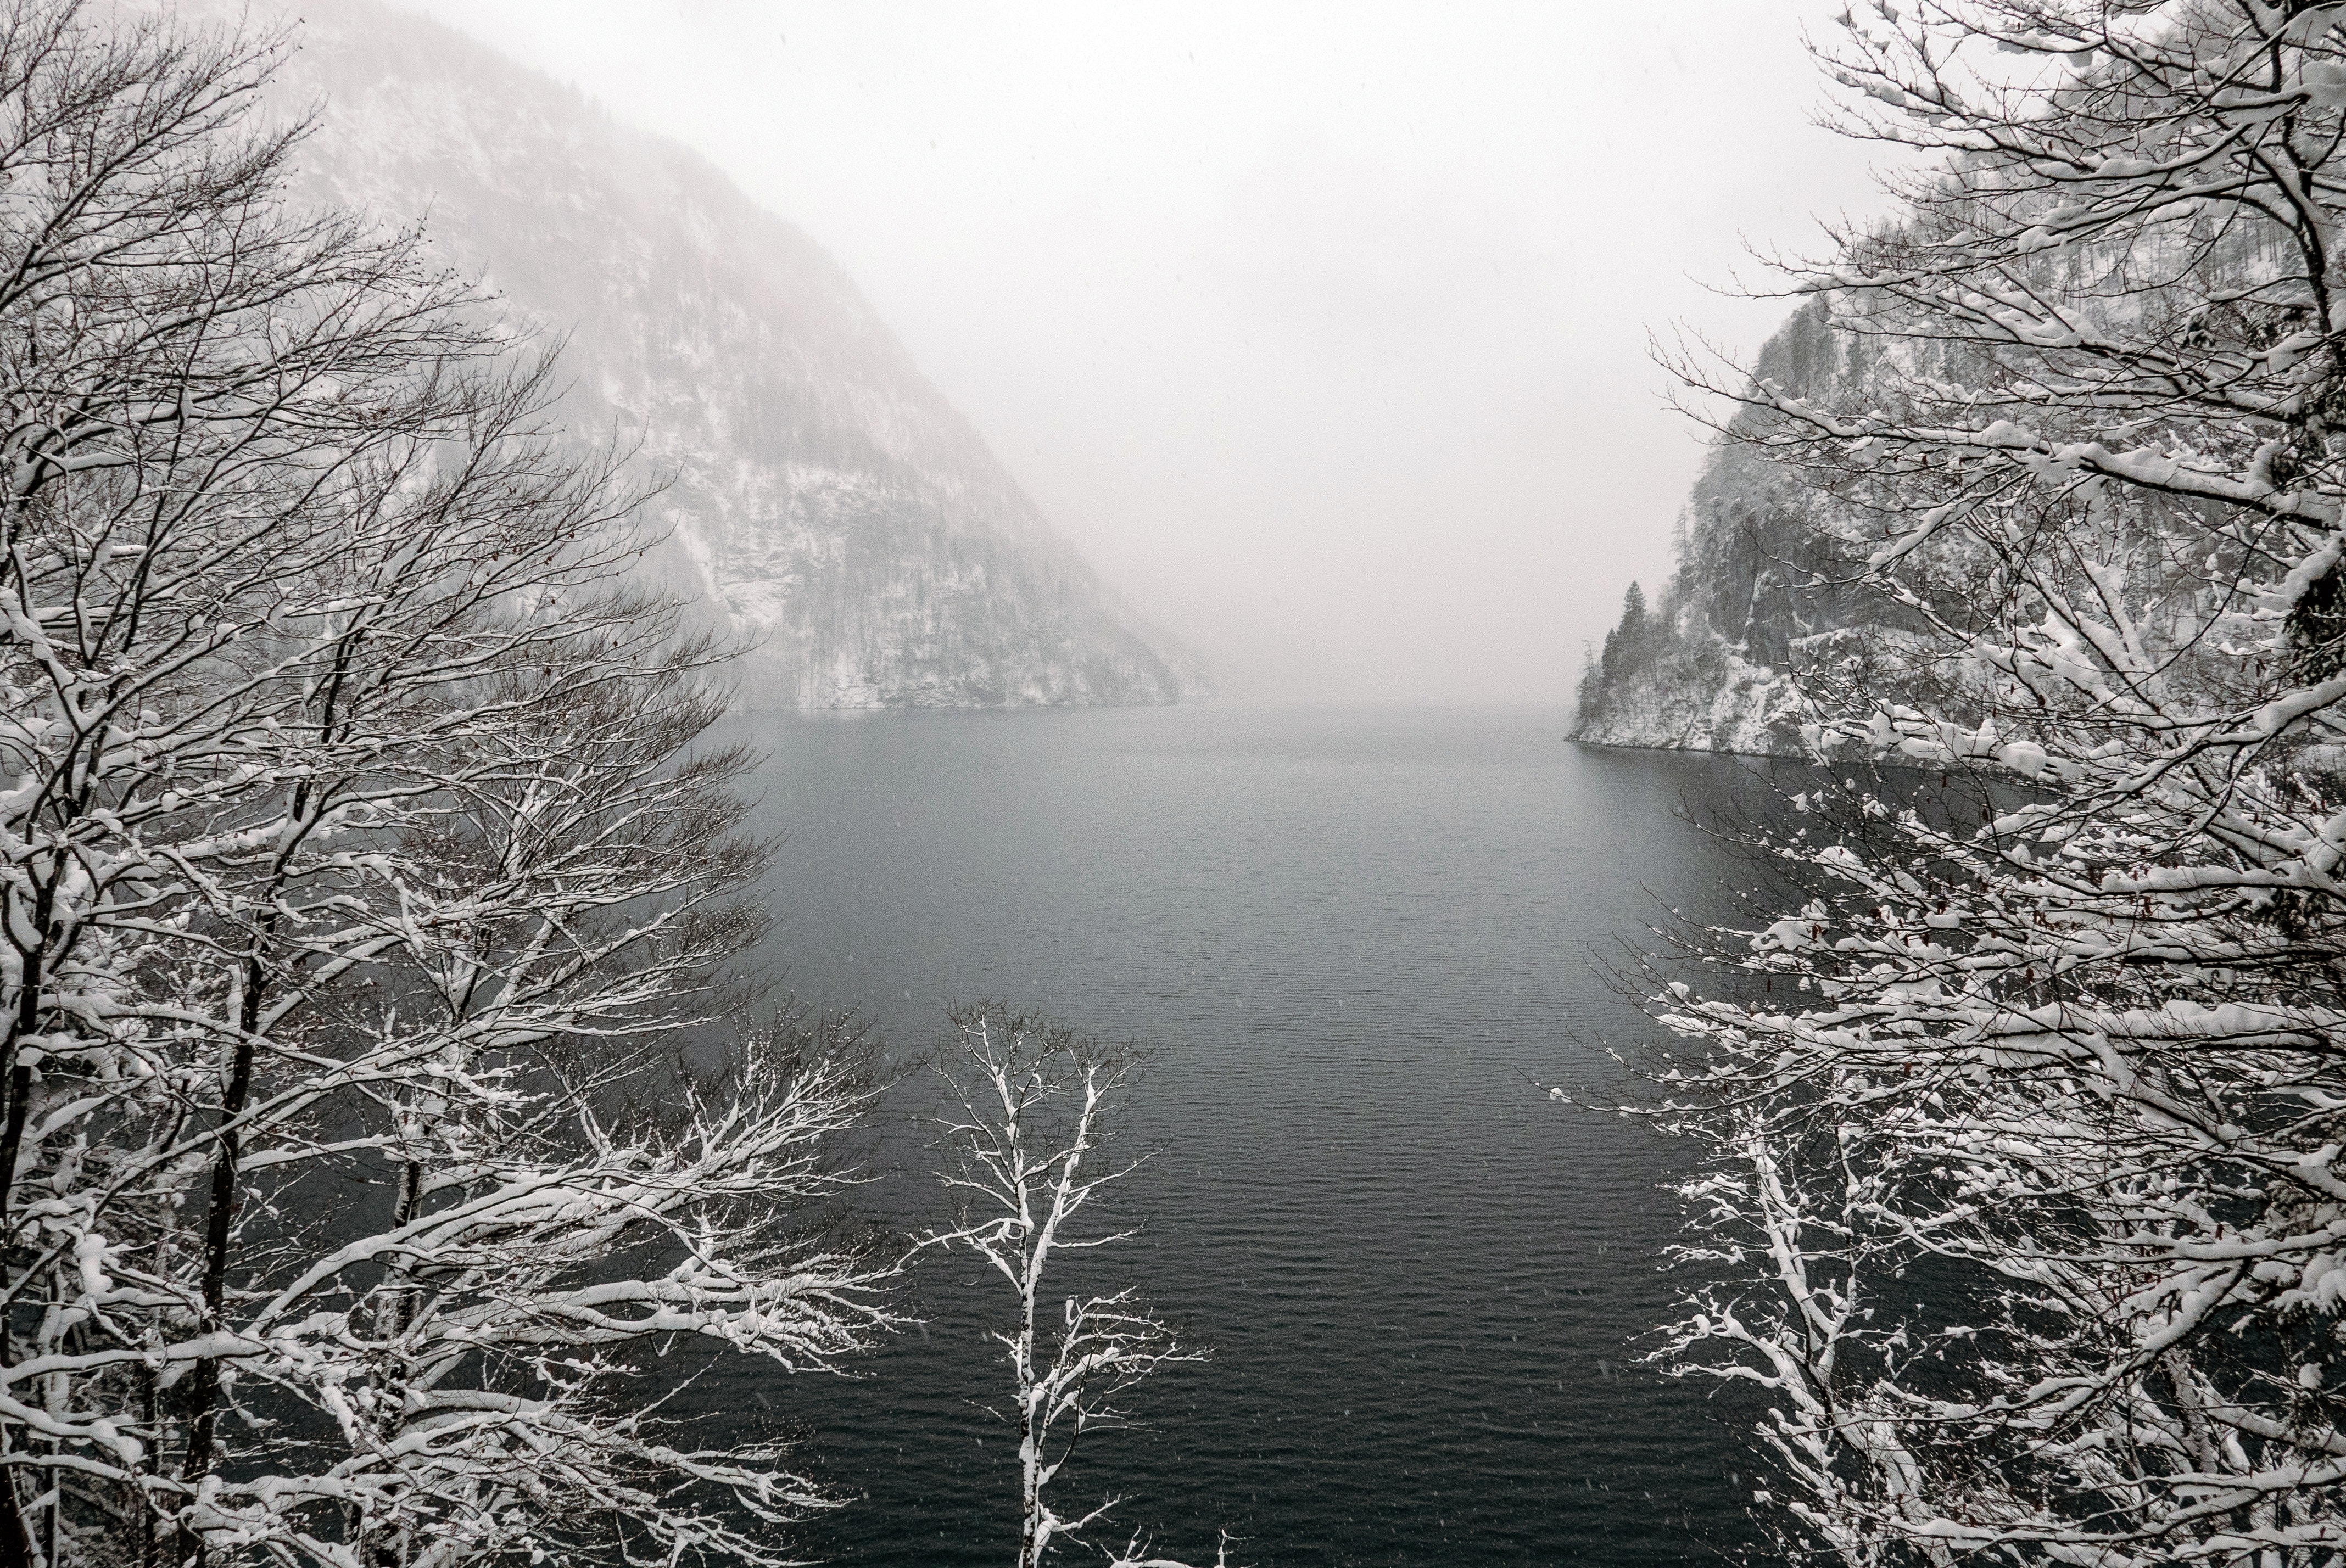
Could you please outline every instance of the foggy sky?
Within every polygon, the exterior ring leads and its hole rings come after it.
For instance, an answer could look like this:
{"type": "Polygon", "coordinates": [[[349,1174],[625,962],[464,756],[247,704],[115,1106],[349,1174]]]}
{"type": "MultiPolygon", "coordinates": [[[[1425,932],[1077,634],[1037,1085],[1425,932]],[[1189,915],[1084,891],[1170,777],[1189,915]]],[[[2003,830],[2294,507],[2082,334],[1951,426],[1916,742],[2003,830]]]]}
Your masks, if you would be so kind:
{"type": "Polygon", "coordinates": [[[1548,4],[1014,5],[914,0],[403,0],[585,90],[624,118],[691,144],[829,249],[1064,532],[1140,611],[1206,652],[1229,697],[1562,701],[1633,576],[1653,590],[1667,574],[1670,530],[1701,454],[1699,433],[1663,403],[1668,380],[1647,358],[1647,333],[1688,327],[1752,350],[1788,309],[1716,291],[1755,271],[1744,245],[1812,249],[1816,217],[1879,210],[1867,153],[1809,123],[1824,95],[1799,37],[1828,12],[1824,0],[1553,0],[1548,4]]]}

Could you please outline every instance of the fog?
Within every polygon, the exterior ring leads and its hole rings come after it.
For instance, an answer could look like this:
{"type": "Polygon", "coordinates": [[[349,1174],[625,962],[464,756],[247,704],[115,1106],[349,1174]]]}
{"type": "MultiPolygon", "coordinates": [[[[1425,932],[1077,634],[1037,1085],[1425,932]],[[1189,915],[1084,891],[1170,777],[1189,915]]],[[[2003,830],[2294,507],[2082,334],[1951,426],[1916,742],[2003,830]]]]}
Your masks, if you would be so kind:
{"type": "Polygon", "coordinates": [[[1560,701],[1635,577],[1652,588],[1667,575],[1671,526],[1701,457],[1701,433],[1669,408],[1647,336],[1688,328],[1749,351],[1788,307],[1721,290],[1766,280],[1745,248],[1811,248],[1818,217],[1879,209],[1865,150],[1813,126],[1822,90],[1800,39],[1829,9],[1814,0],[1656,0],[1645,5],[780,5],[763,0],[411,0],[411,4],[578,87],[628,120],[690,143],[829,249],[1059,525],[1140,612],[1206,652],[1228,697],[1244,699],[1560,701]]]}

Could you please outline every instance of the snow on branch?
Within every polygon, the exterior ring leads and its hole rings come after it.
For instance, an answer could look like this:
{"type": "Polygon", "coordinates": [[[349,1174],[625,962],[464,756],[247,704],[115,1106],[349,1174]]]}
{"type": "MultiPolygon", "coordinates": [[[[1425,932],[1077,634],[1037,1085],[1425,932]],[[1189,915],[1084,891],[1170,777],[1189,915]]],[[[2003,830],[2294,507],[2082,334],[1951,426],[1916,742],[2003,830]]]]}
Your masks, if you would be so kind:
{"type": "Polygon", "coordinates": [[[1657,1359],[1671,1373],[1762,1390],[1756,1517],[1783,1551],[1849,1563],[2323,1561],[2346,1545],[2346,1436],[2335,1391],[2346,1343],[2346,305],[2335,297],[2346,183],[2346,5],[2105,5],[2098,0],[1926,0],[1854,6],[1820,57],[1848,93],[1844,127],[1915,154],[1897,222],[1837,233],[1830,253],[1795,270],[1821,335],[1797,377],[1682,361],[1690,388],[1725,399],[1722,436],[1781,466],[1875,608],[1867,658],[1839,641],[1795,672],[1817,779],[1794,787],[1779,821],[1737,834],[1790,892],[1743,929],[1693,932],[1652,977],[1656,1018],[1698,1049],[1652,1056],[1632,1111],[1689,1146],[1682,1305],[1657,1359]]]}
{"type": "MultiPolygon", "coordinates": [[[[1076,1516],[1060,1514],[1049,1494],[1086,1432],[1129,1424],[1121,1397],[1166,1367],[1206,1359],[1128,1290],[1048,1302],[1045,1278],[1056,1254],[1104,1248],[1134,1233],[1077,1227],[1076,1219],[1105,1190],[1139,1167],[1142,1156],[1117,1161],[1107,1154],[1114,1106],[1137,1081],[1143,1059],[1133,1046],[1101,1044],[1052,1022],[984,1005],[956,1011],[937,1064],[952,1105],[938,1125],[948,1164],[944,1180],[958,1213],[954,1229],[929,1237],[927,1244],[965,1249],[984,1261],[1016,1298],[1012,1326],[990,1336],[1004,1348],[1011,1376],[1020,1469],[1020,1568],[1036,1568],[1065,1541],[1078,1541],[1122,1500],[1111,1496],[1076,1516]]],[[[1145,1546],[1136,1535],[1123,1560],[1137,1560],[1145,1546]]]]}
{"type": "Polygon", "coordinates": [[[556,437],[552,366],[482,325],[470,288],[425,262],[418,239],[291,206],[282,188],[299,134],[257,130],[253,96],[282,48],[98,9],[16,5],[0,15],[0,1565],[250,1559],[326,1567],[610,1554],[784,1563],[787,1526],[831,1503],[770,1440],[705,1445],[647,1363],[661,1349],[796,1371],[834,1370],[892,1324],[890,1259],[833,1219],[850,1182],[834,1152],[875,1093],[865,1048],[850,1032],[752,1016],[728,975],[763,927],[749,891],[764,861],[734,787],[747,759],[699,743],[723,706],[678,607],[628,588],[634,496],[556,437]]]}

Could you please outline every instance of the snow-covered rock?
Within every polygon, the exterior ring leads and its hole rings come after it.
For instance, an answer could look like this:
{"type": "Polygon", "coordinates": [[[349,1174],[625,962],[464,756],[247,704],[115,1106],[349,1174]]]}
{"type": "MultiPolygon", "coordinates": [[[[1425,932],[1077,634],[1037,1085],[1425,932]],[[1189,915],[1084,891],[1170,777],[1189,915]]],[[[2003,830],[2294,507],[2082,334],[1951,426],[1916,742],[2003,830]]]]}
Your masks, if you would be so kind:
{"type": "Polygon", "coordinates": [[[1800,750],[1793,690],[1784,672],[1749,662],[1724,646],[1698,641],[1623,672],[1606,688],[1600,702],[1586,705],[1576,725],[1575,738],[1596,744],[1755,755],[1791,755],[1800,750]]]}

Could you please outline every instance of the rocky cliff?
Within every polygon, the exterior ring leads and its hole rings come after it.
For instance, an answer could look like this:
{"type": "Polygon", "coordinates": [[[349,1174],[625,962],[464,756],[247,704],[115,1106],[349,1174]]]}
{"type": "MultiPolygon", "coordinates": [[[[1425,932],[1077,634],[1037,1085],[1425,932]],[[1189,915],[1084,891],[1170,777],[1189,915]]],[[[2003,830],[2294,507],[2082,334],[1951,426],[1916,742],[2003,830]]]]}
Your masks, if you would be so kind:
{"type": "Polygon", "coordinates": [[[359,207],[393,224],[418,221],[454,264],[482,276],[514,317],[568,340],[563,361],[571,424],[582,440],[636,447],[638,476],[665,485],[651,506],[673,542],[647,569],[702,600],[712,616],[759,647],[742,667],[745,700],[758,707],[948,707],[1169,702],[1204,690],[1201,666],[1169,639],[1140,626],[1050,525],[973,428],[927,380],[851,281],[808,235],[757,206],[693,151],[620,124],[571,90],[434,24],[362,0],[306,0],[275,97],[288,111],[320,105],[319,130],[301,154],[303,194],[359,207]]]}
{"type": "MultiPolygon", "coordinates": [[[[1621,621],[1591,661],[1580,682],[1575,738],[1603,744],[1780,755],[1799,753],[1800,712],[1793,672],[1828,658],[1872,658],[1895,647],[1907,634],[1879,597],[1850,586],[1862,555],[1827,514],[1829,504],[1786,472],[1723,436],[1713,448],[1678,524],[1674,575],[1650,606],[1634,585],[1621,621]]],[[[1821,302],[1798,311],[1762,349],[1754,372],[1802,396],[1858,383],[1870,373],[1866,346],[1828,326],[1821,302]]]]}

